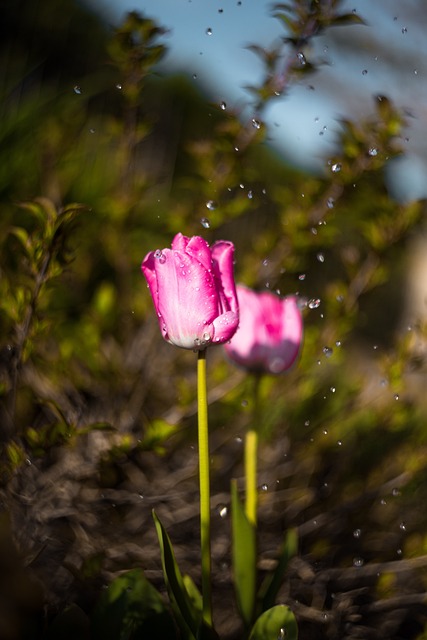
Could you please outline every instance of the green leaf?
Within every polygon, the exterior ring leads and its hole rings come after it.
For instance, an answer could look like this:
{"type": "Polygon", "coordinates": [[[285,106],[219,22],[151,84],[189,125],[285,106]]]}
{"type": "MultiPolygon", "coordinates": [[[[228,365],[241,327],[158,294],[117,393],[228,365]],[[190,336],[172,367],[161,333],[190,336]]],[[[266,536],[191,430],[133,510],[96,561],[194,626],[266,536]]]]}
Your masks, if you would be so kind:
{"type": "Polygon", "coordinates": [[[187,591],[182,575],[176,562],[172,546],[168,535],[153,509],[153,517],[155,524],[161,550],[162,563],[165,580],[171,602],[177,617],[184,638],[192,639],[196,638],[201,620],[201,616],[200,612],[193,602],[187,591]]]}
{"type": "Polygon", "coordinates": [[[261,605],[261,611],[265,611],[271,608],[274,604],[290,559],[296,555],[298,544],[297,530],[291,528],[287,533],[280,552],[277,565],[274,571],[269,574],[265,579],[260,589],[258,596],[258,600],[261,605]]]}
{"type": "Polygon", "coordinates": [[[147,638],[151,640],[163,640],[167,638],[176,639],[176,634],[173,620],[157,590],[149,583],[141,569],[134,569],[116,578],[102,595],[96,607],[92,620],[92,640],[126,640],[130,638],[134,640],[143,640],[147,638]]]}
{"type": "Polygon", "coordinates": [[[250,633],[249,640],[297,640],[298,636],[298,629],[295,617],[291,610],[286,605],[276,605],[263,613],[256,621],[250,633]]]}
{"type": "Polygon", "coordinates": [[[256,570],[256,530],[253,525],[247,518],[240,500],[237,489],[237,483],[234,479],[231,484],[232,533],[232,555],[234,578],[234,584],[238,606],[242,617],[248,627],[251,623],[254,617],[256,570]]]}

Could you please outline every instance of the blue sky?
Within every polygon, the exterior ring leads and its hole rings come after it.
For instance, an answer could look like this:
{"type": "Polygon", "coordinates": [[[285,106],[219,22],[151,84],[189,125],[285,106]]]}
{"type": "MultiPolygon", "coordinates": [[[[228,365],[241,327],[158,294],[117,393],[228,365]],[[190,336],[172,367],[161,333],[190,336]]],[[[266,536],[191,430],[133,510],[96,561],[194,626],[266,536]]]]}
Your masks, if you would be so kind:
{"type": "MultiPolygon", "coordinates": [[[[325,61],[319,72],[293,87],[288,95],[272,104],[266,116],[271,144],[278,148],[297,164],[318,171],[326,170],[328,159],[333,153],[341,116],[359,119],[373,111],[374,95],[385,94],[392,98],[398,106],[408,112],[410,124],[405,142],[406,158],[391,163],[389,173],[390,190],[400,199],[427,197],[427,146],[424,140],[427,117],[427,6],[423,0],[346,0],[343,6],[347,11],[355,11],[367,21],[367,26],[337,27],[315,40],[315,48],[307,53],[325,61]],[[355,47],[347,46],[354,41],[355,47]]],[[[271,3],[260,0],[85,0],[90,6],[97,9],[111,23],[119,22],[126,11],[137,10],[155,19],[171,31],[165,39],[169,52],[163,64],[164,70],[185,69],[196,84],[205,89],[208,85],[211,100],[226,103],[228,108],[244,109],[250,114],[250,95],[243,88],[259,80],[262,68],[256,56],[245,47],[252,42],[266,47],[285,33],[279,22],[270,15],[271,3]]]]}

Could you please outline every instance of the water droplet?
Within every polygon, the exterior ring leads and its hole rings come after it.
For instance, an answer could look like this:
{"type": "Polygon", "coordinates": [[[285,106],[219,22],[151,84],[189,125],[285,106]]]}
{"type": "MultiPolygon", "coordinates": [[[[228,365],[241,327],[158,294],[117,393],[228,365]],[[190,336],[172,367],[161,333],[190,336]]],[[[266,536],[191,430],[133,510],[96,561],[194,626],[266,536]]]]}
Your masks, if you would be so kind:
{"type": "Polygon", "coordinates": [[[342,343],[341,342],[340,340],[337,340],[335,343],[336,346],[339,347],[340,347],[342,343]]]}
{"type": "Polygon", "coordinates": [[[330,389],[331,393],[335,393],[336,392],[336,388],[334,386],[330,387],[330,389]]]}
{"type": "Polygon", "coordinates": [[[340,172],[342,167],[341,163],[333,163],[331,167],[331,171],[334,173],[340,172]]]}
{"type": "Polygon", "coordinates": [[[363,558],[359,557],[355,557],[353,560],[353,566],[358,568],[363,567],[364,563],[364,562],[363,558]]]}
{"type": "Polygon", "coordinates": [[[75,94],[81,95],[82,94],[82,90],[80,86],[79,85],[75,85],[73,89],[75,94]]]}
{"type": "Polygon", "coordinates": [[[308,307],[311,309],[316,309],[320,306],[321,302],[321,300],[320,299],[316,299],[312,298],[314,299],[310,299],[308,303],[308,307]]]}
{"type": "Polygon", "coordinates": [[[327,201],[327,207],[330,209],[334,208],[335,201],[334,198],[330,197],[329,197],[327,201]]]}
{"type": "Polygon", "coordinates": [[[300,281],[304,281],[306,277],[306,274],[300,274],[298,277],[298,278],[300,281]]]}
{"type": "Polygon", "coordinates": [[[222,110],[226,110],[227,106],[225,101],[222,101],[220,105],[220,107],[222,110]]]}
{"type": "Polygon", "coordinates": [[[322,350],[325,356],[329,358],[330,357],[333,355],[333,351],[332,347],[326,346],[322,348],[322,350]]]}
{"type": "Polygon", "coordinates": [[[380,500],[380,504],[383,506],[387,504],[387,502],[384,498],[380,500]]]}
{"type": "Polygon", "coordinates": [[[158,263],[164,264],[166,260],[166,257],[161,250],[156,250],[154,253],[154,258],[160,262],[158,263]]]}
{"type": "Polygon", "coordinates": [[[338,446],[342,446],[342,441],[340,440],[338,440],[337,443],[338,446]]]}
{"type": "Polygon", "coordinates": [[[212,339],[211,338],[210,334],[206,332],[206,333],[203,334],[202,338],[203,342],[207,343],[208,342],[212,339]]]}
{"type": "Polygon", "coordinates": [[[258,120],[254,118],[252,120],[252,125],[255,129],[259,130],[261,127],[261,122],[258,120]]]}
{"type": "Polygon", "coordinates": [[[248,406],[248,402],[246,399],[242,400],[241,405],[241,406],[246,407],[248,406]]]}
{"type": "Polygon", "coordinates": [[[207,34],[205,35],[211,36],[213,32],[211,28],[209,27],[208,27],[205,32],[207,34]]]}
{"type": "Polygon", "coordinates": [[[310,420],[306,420],[304,423],[304,426],[308,427],[310,424],[310,420]]]}
{"type": "Polygon", "coordinates": [[[251,190],[249,190],[247,194],[247,197],[250,199],[254,198],[253,197],[253,191],[251,190]]]}
{"type": "Polygon", "coordinates": [[[210,222],[208,218],[205,217],[201,219],[200,222],[204,228],[209,229],[210,227],[210,222]]]}
{"type": "Polygon", "coordinates": [[[286,631],[284,628],[280,628],[279,631],[277,638],[277,640],[285,640],[287,635],[286,631]]]}
{"type": "Polygon", "coordinates": [[[208,200],[206,203],[206,208],[210,210],[211,211],[215,210],[217,207],[217,203],[213,200],[208,200]]]}
{"type": "Polygon", "coordinates": [[[372,157],[374,157],[378,155],[378,149],[374,148],[376,147],[371,147],[368,151],[368,155],[372,157]]]}
{"type": "Polygon", "coordinates": [[[407,27],[403,27],[402,30],[401,28],[402,34],[406,34],[408,30],[407,27]]]}
{"type": "Polygon", "coordinates": [[[399,400],[399,394],[394,394],[394,398],[396,401],[399,400]]]}
{"type": "Polygon", "coordinates": [[[320,252],[316,254],[318,255],[316,256],[318,261],[322,263],[324,262],[325,258],[323,253],[320,252]]]}
{"type": "Polygon", "coordinates": [[[226,505],[222,505],[222,504],[218,506],[218,513],[221,518],[226,518],[228,514],[228,509],[226,505]]]}
{"type": "Polygon", "coordinates": [[[400,530],[402,531],[406,531],[406,524],[403,522],[402,521],[399,525],[400,530]]]}
{"type": "Polygon", "coordinates": [[[392,492],[393,497],[397,497],[401,495],[401,493],[399,489],[398,488],[394,488],[393,487],[392,492]]]}
{"type": "Polygon", "coordinates": [[[118,83],[117,85],[116,83],[116,88],[117,90],[121,90],[122,88],[122,84],[118,83]]]}
{"type": "Polygon", "coordinates": [[[268,484],[265,483],[261,485],[261,491],[266,492],[268,491],[268,484]]]}
{"type": "Polygon", "coordinates": [[[353,537],[357,539],[360,538],[361,534],[361,530],[362,529],[358,528],[353,531],[353,537]]]}
{"type": "Polygon", "coordinates": [[[362,75],[366,75],[368,74],[368,70],[367,69],[363,69],[365,70],[362,70],[362,75]]]}
{"type": "Polygon", "coordinates": [[[297,52],[296,56],[301,66],[305,66],[306,64],[306,59],[304,53],[300,52],[297,52]]]}
{"type": "Polygon", "coordinates": [[[396,553],[397,553],[398,556],[401,556],[402,554],[402,549],[397,549],[396,553]]]}

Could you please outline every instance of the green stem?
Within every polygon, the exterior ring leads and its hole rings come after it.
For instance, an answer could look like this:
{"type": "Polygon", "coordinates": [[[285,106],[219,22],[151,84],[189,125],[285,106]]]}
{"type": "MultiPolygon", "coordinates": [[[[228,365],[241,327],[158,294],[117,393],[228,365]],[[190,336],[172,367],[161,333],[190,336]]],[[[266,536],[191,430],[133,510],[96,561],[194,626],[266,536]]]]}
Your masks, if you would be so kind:
{"type": "Polygon", "coordinates": [[[245,509],[246,515],[249,521],[255,528],[257,525],[257,504],[258,500],[257,475],[257,460],[258,438],[259,406],[259,395],[260,375],[255,374],[253,379],[254,385],[254,390],[253,399],[254,404],[252,424],[246,434],[245,443],[244,462],[246,485],[246,492],[245,509]]]}
{"type": "Polygon", "coordinates": [[[210,626],[212,626],[211,564],[210,531],[210,475],[209,468],[210,464],[209,455],[208,421],[206,375],[206,350],[198,351],[198,366],[197,370],[198,388],[198,432],[199,466],[200,507],[202,573],[203,619],[210,626]]]}

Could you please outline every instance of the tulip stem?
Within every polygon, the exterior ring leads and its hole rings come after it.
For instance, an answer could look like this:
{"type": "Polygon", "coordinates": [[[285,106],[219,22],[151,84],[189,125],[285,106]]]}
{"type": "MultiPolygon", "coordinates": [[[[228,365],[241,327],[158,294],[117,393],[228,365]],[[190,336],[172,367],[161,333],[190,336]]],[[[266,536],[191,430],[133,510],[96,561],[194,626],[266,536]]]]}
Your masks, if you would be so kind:
{"type": "Polygon", "coordinates": [[[199,350],[198,355],[198,366],[197,370],[198,392],[198,432],[199,466],[200,508],[201,543],[203,616],[204,621],[212,627],[211,563],[210,530],[210,471],[208,427],[207,393],[206,376],[206,350],[199,350]]]}
{"type": "Polygon", "coordinates": [[[257,504],[258,500],[257,475],[257,461],[258,439],[259,403],[259,397],[260,375],[255,374],[253,379],[254,387],[253,400],[254,404],[252,425],[247,432],[245,440],[244,465],[245,469],[246,489],[246,494],[245,509],[246,515],[249,521],[255,528],[257,525],[257,504]]]}

